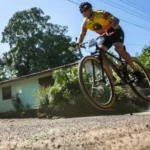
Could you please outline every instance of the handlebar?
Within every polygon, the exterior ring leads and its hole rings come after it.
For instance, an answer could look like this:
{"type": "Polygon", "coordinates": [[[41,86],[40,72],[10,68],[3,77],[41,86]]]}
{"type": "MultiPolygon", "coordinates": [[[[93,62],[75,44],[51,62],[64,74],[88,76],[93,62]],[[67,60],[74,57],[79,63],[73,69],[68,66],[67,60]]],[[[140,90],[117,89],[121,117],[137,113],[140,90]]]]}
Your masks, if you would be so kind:
{"type": "Polygon", "coordinates": [[[94,38],[86,42],[80,44],[80,47],[85,46],[87,44],[89,44],[87,43],[93,40],[97,41],[99,39],[104,37],[106,35],[104,34],[102,35],[101,35],[96,38],[94,38]]]}
{"type": "MultiPolygon", "coordinates": [[[[105,36],[105,32],[104,34],[99,36],[96,38],[94,38],[86,42],[80,44],[79,47],[80,47],[79,50],[79,54],[82,59],[83,56],[80,48],[85,48],[85,45],[92,41],[93,39],[93,41],[97,41],[99,39],[104,37],[105,36]]],[[[93,47],[91,46],[95,45],[95,43],[91,43],[93,44],[89,45],[89,47],[93,47]]],[[[93,54],[98,53],[96,52],[92,52],[94,53],[90,53],[93,54]]]]}

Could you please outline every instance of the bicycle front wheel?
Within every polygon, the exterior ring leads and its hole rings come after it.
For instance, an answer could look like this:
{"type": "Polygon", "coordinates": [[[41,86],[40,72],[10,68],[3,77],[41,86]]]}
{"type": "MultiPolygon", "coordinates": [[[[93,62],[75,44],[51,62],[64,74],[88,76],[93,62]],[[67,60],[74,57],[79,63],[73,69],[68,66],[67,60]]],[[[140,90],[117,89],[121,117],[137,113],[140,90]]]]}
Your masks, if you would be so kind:
{"type": "Polygon", "coordinates": [[[78,73],[79,81],[82,91],[92,105],[99,109],[109,109],[114,104],[115,98],[115,94],[113,82],[109,73],[106,69],[104,65],[103,64],[103,68],[99,60],[96,58],[92,56],[86,56],[88,57],[84,57],[79,64],[78,69],[78,73]]]}

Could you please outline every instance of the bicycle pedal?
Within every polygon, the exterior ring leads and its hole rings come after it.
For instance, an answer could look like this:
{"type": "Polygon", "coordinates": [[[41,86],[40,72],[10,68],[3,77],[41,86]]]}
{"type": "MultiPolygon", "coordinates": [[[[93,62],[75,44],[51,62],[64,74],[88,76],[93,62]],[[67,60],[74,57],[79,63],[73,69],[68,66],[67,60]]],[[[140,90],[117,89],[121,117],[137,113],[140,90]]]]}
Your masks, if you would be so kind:
{"type": "Polygon", "coordinates": [[[138,80],[133,78],[129,81],[132,82],[134,82],[138,80]]]}
{"type": "Polygon", "coordinates": [[[129,80],[128,79],[127,83],[135,83],[137,80],[134,78],[133,78],[129,80]]]}

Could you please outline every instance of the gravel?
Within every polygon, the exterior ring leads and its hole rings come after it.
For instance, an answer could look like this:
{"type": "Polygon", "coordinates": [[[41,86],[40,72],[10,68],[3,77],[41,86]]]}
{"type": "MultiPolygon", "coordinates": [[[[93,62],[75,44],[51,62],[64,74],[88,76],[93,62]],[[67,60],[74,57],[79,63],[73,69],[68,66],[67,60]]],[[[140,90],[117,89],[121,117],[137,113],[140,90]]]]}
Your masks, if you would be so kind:
{"type": "Polygon", "coordinates": [[[116,116],[104,116],[94,117],[76,118],[66,119],[64,118],[52,120],[48,119],[0,119],[0,150],[22,150],[26,149],[31,150],[29,149],[36,150],[45,150],[49,149],[56,150],[60,149],[65,150],[80,150],[84,149],[89,150],[144,150],[150,150],[150,113],[142,113],[144,114],[139,114],[116,116]]]}

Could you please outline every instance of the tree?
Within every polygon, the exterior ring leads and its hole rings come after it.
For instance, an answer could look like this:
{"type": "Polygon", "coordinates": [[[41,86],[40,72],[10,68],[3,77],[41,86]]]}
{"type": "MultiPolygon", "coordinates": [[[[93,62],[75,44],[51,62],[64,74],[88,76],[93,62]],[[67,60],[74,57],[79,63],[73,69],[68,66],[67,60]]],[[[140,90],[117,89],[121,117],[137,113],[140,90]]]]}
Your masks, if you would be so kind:
{"type": "Polygon", "coordinates": [[[50,21],[50,16],[45,16],[42,10],[38,8],[35,7],[28,10],[20,11],[15,13],[11,19],[10,19],[8,24],[5,28],[3,33],[2,34],[2,42],[5,43],[9,43],[10,47],[10,51],[5,53],[4,52],[4,56],[5,62],[11,72],[15,73],[18,76],[20,76],[32,73],[46,69],[51,68],[69,63],[74,62],[78,59],[75,53],[74,52],[69,50],[69,48],[71,45],[71,37],[67,36],[66,37],[67,29],[69,29],[65,26],[61,26],[56,24],[52,24],[50,21]]]}
{"type": "Polygon", "coordinates": [[[142,51],[142,53],[138,56],[137,57],[149,70],[150,68],[150,46],[145,46],[142,51]]]}
{"type": "Polygon", "coordinates": [[[1,58],[0,59],[0,71],[1,69],[0,74],[0,81],[6,80],[8,77],[7,78],[7,73],[5,73],[9,70],[8,69],[5,65],[5,61],[1,58]]]}

